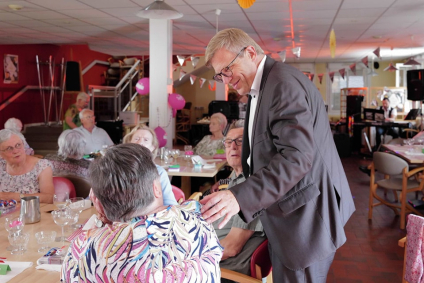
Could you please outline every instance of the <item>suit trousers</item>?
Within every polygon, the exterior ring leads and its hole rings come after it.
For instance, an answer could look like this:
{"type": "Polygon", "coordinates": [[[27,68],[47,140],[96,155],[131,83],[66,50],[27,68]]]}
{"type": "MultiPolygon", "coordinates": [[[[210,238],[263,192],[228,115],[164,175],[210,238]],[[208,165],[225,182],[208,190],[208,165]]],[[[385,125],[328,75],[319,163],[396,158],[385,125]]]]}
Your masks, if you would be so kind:
{"type": "Polygon", "coordinates": [[[268,247],[271,259],[272,265],[272,272],[273,282],[284,283],[325,283],[329,269],[334,259],[335,253],[332,254],[326,258],[313,264],[305,269],[295,270],[288,269],[280,260],[277,254],[272,252],[273,251],[271,246],[269,243],[268,247]]]}

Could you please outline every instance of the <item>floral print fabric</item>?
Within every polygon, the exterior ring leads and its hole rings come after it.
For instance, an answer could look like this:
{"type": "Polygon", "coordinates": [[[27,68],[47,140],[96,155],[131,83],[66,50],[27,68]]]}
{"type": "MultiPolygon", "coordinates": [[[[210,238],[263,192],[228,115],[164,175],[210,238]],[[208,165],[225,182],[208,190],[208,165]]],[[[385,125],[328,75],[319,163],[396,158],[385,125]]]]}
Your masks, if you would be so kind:
{"type": "Polygon", "coordinates": [[[187,282],[220,282],[220,275],[219,262],[222,256],[222,248],[212,226],[206,223],[200,213],[200,204],[195,201],[186,201],[182,205],[170,206],[160,212],[146,216],[134,218],[127,223],[121,223],[115,222],[111,225],[85,231],[79,235],[71,245],[65,257],[61,273],[61,279],[65,282],[174,282],[182,283],[187,282]]]}
{"type": "Polygon", "coordinates": [[[88,176],[88,168],[90,164],[90,161],[84,159],[78,160],[70,158],[65,159],[61,157],[56,154],[47,154],[44,158],[48,160],[52,163],[53,169],[53,175],[56,176],[71,175],[75,175],[80,177],[87,178],[88,176]]]}
{"type": "Polygon", "coordinates": [[[423,264],[424,260],[424,218],[416,215],[411,214],[408,216],[407,231],[406,254],[405,278],[409,283],[417,282],[424,283],[424,268],[423,264]]]}
{"type": "Polygon", "coordinates": [[[211,135],[207,135],[196,145],[194,149],[194,153],[198,155],[205,155],[212,156],[216,154],[218,149],[224,149],[224,146],[223,142],[224,138],[216,140],[212,140],[211,138],[212,136],[211,135]]]}
{"type": "Polygon", "coordinates": [[[52,167],[49,161],[44,159],[40,159],[35,165],[33,169],[29,172],[21,175],[11,175],[7,173],[6,168],[7,163],[4,159],[0,159],[0,191],[5,192],[12,192],[16,193],[29,194],[40,193],[40,190],[38,178],[41,172],[48,167],[52,167]]]}

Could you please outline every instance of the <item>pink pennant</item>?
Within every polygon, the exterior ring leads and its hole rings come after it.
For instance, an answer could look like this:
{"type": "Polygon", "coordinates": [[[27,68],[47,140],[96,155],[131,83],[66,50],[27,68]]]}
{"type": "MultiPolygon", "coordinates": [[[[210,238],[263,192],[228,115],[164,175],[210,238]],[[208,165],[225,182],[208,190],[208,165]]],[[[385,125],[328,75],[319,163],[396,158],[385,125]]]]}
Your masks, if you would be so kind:
{"type": "Polygon", "coordinates": [[[343,79],[344,79],[345,73],[345,69],[340,69],[339,72],[342,78],[343,79]]]}
{"type": "Polygon", "coordinates": [[[352,71],[355,76],[356,74],[356,63],[354,63],[349,66],[349,67],[351,71],[352,71]]]}
{"type": "Polygon", "coordinates": [[[319,83],[322,84],[323,75],[325,74],[318,74],[319,83]]]}
{"type": "Polygon", "coordinates": [[[309,76],[309,78],[312,82],[314,78],[314,74],[312,72],[309,76]]]}
{"type": "Polygon", "coordinates": [[[192,85],[193,85],[197,77],[197,76],[191,74],[190,77],[190,81],[192,85]]]}
{"type": "Polygon", "coordinates": [[[378,47],[378,48],[373,51],[373,52],[377,57],[381,59],[380,54],[380,47],[378,47]]]}
{"type": "Polygon", "coordinates": [[[200,87],[201,89],[206,81],[206,79],[205,78],[201,78],[199,79],[200,87]]]}
{"type": "Polygon", "coordinates": [[[330,72],[329,75],[331,82],[333,82],[335,72],[330,72]]]}
{"type": "Polygon", "coordinates": [[[179,80],[181,80],[187,73],[185,71],[181,69],[180,72],[180,76],[179,80]]]}
{"type": "Polygon", "coordinates": [[[366,57],[362,58],[361,62],[368,68],[369,68],[368,63],[368,56],[364,56],[366,57]]]}

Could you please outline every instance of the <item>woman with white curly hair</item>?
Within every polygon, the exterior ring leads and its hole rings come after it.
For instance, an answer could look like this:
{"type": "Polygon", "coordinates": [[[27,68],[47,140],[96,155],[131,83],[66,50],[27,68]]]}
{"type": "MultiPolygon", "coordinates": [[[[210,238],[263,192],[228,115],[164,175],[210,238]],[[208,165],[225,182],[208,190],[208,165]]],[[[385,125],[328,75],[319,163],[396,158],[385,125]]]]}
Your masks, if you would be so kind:
{"type": "MultiPolygon", "coordinates": [[[[4,127],[5,129],[9,129],[15,131],[19,133],[21,133],[23,126],[22,122],[19,119],[15,118],[10,118],[5,122],[4,127]]],[[[26,141],[25,142],[24,147],[26,155],[34,155],[34,150],[30,147],[26,141]]]]}

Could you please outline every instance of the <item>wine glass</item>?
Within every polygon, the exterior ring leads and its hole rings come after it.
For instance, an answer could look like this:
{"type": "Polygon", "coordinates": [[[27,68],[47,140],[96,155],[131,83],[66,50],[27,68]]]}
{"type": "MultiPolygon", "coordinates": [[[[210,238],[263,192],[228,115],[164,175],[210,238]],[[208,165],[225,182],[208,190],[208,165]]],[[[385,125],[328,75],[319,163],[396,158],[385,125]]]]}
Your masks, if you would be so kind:
{"type": "MultiPolygon", "coordinates": [[[[85,206],[85,202],[83,197],[73,197],[75,198],[70,198],[69,201],[70,201],[69,208],[74,211],[78,215],[83,211],[85,206]]],[[[74,225],[72,227],[71,225],[71,230],[75,230],[76,228],[76,226],[74,225]]],[[[75,223],[69,223],[69,225],[74,224],[77,224],[75,223]]]]}
{"type": "MultiPolygon", "coordinates": [[[[13,233],[20,233],[23,228],[25,224],[24,222],[24,218],[22,216],[18,215],[12,215],[5,217],[5,228],[7,232],[8,230],[9,235],[13,233]]],[[[11,245],[6,248],[8,251],[12,251],[13,250],[13,246],[11,245]]]]}
{"type": "Polygon", "coordinates": [[[64,209],[70,202],[69,199],[69,193],[67,192],[62,192],[58,193],[55,193],[53,197],[53,202],[56,207],[60,210],[60,209],[64,209]]]}
{"type": "Polygon", "coordinates": [[[64,226],[66,226],[72,219],[71,215],[76,214],[71,209],[65,208],[63,209],[54,211],[53,210],[51,214],[55,223],[60,226],[62,231],[61,237],[57,237],[56,239],[56,243],[57,242],[61,241],[63,246],[63,244],[65,239],[64,234],[64,226]]]}

